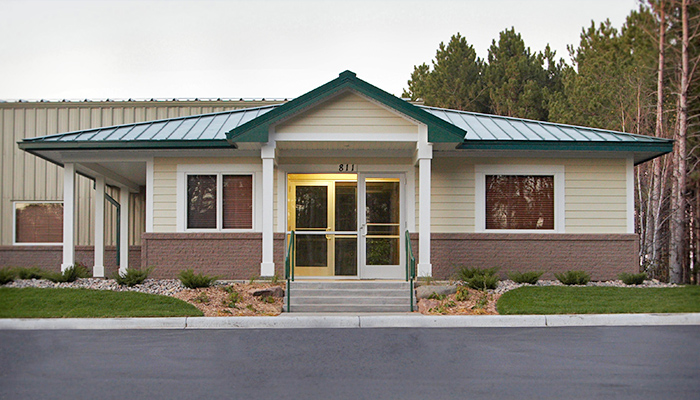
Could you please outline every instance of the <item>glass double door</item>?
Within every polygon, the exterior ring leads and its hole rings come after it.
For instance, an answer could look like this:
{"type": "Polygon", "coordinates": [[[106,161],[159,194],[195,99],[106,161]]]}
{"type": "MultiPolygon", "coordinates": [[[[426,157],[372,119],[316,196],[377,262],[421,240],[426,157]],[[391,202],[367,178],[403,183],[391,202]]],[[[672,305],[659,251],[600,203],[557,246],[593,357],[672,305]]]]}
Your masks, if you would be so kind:
{"type": "Polygon", "coordinates": [[[401,176],[369,174],[288,174],[288,228],[295,231],[295,276],[326,277],[383,278],[398,279],[402,277],[403,254],[401,250],[402,214],[402,203],[401,176]]]}

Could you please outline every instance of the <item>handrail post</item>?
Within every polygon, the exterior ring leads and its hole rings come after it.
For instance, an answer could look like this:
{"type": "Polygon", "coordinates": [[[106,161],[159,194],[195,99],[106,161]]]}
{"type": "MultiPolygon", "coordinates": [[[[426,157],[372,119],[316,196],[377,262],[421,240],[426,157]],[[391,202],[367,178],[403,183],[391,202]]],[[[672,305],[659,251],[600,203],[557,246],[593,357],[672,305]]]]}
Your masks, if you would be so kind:
{"type": "Polygon", "coordinates": [[[291,296],[290,291],[290,285],[291,281],[294,281],[294,262],[295,240],[295,232],[291,230],[289,237],[289,242],[287,246],[287,253],[285,261],[285,277],[287,284],[286,290],[287,298],[287,312],[290,312],[290,300],[291,296]]]}
{"type": "Polygon", "coordinates": [[[409,283],[410,291],[410,309],[412,313],[414,310],[414,291],[415,269],[415,258],[413,255],[412,248],[410,240],[410,235],[407,229],[405,233],[406,263],[406,279],[409,283]]]}

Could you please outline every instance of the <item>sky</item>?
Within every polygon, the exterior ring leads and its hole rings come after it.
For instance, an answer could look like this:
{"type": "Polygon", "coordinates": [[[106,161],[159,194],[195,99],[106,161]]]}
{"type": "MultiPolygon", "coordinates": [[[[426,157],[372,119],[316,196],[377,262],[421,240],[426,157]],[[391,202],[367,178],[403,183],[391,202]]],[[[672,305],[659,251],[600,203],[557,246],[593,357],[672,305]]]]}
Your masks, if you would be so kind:
{"type": "Polygon", "coordinates": [[[504,30],[513,26],[533,52],[542,51],[548,43],[560,58],[570,61],[566,45],[578,45],[582,29],[609,19],[614,27],[620,28],[631,10],[638,8],[638,0],[433,0],[309,1],[283,0],[173,1],[88,0],[70,1],[0,0],[0,99],[7,100],[218,98],[295,98],[335,78],[344,70],[352,70],[360,78],[393,94],[400,96],[415,65],[432,61],[439,44],[459,32],[475,49],[479,57],[485,58],[492,41],[504,30]]]}

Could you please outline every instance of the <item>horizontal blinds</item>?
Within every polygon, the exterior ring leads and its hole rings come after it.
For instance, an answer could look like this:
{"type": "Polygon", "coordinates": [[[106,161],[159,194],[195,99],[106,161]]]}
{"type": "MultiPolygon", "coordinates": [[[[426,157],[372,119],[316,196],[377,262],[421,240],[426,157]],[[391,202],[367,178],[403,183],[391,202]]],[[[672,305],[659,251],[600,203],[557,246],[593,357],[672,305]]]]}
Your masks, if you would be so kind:
{"type": "Polygon", "coordinates": [[[208,228],[213,229],[217,228],[217,175],[187,175],[187,196],[188,201],[187,218],[187,228],[194,229],[204,229],[208,228]]]}
{"type": "Polygon", "coordinates": [[[534,230],[539,229],[550,230],[554,229],[554,176],[520,175],[486,175],[486,229],[529,229],[534,230]]]}
{"type": "Polygon", "coordinates": [[[16,243],[59,243],[63,241],[63,205],[59,203],[18,203],[16,206],[16,235],[15,239],[16,243]]]}
{"type": "Polygon", "coordinates": [[[252,175],[223,175],[223,229],[252,229],[252,175]]]}

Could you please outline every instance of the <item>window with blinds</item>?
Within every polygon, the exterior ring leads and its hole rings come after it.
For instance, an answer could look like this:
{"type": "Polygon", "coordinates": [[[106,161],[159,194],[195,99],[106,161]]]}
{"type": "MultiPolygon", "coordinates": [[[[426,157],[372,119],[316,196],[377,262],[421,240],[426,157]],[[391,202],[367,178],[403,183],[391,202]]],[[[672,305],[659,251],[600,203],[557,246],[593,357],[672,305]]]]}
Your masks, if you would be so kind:
{"type": "Polygon", "coordinates": [[[36,243],[40,244],[47,243],[62,243],[63,239],[63,204],[59,203],[18,203],[15,203],[15,243],[36,243]]]}
{"type": "Polygon", "coordinates": [[[252,217],[253,213],[252,196],[252,175],[201,174],[187,175],[187,229],[252,229],[252,217]]]}
{"type": "Polygon", "coordinates": [[[485,175],[486,195],[486,209],[485,224],[486,229],[535,230],[554,230],[554,176],[549,175],[485,175]]]}

